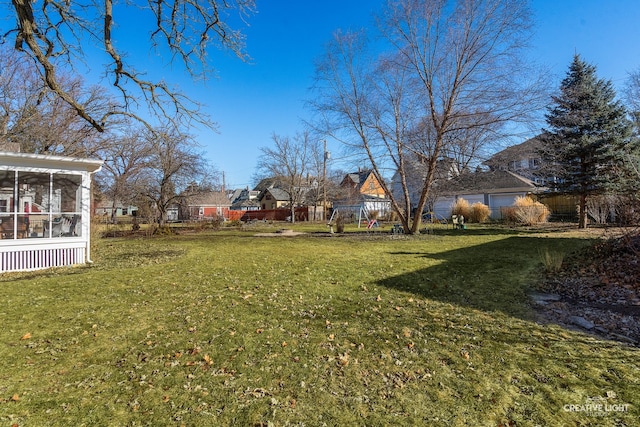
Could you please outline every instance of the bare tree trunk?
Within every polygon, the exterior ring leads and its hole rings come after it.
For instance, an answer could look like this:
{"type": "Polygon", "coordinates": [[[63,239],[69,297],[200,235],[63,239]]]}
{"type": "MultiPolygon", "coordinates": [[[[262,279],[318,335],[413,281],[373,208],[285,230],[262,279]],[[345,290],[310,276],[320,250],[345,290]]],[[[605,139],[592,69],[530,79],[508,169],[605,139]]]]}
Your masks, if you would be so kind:
{"type": "Polygon", "coordinates": [[[117,205],[115,199],[112,202],[112,203],[111,222],[115,224],[116,222],[117,224],[117,205]]]}
{"type": "Polygon", "coordinates": [[[587,228],[587,212],[586,205],[587,197],[584,193],[580,195],[579,200],[579,221],[578,228],[583,229],[587,228]]]}
{"type": "Polygon", "coordinates": [[[416,214],[412,226],[411,230],[412,234],[417,234],[421,223],[422,215],[423,210],[430,193],[433,183],[435,174],[435,170],[437,165],[437,155],[429,160],[427,177],[425,179],[425,183],[422,190],[420,198],[416,207],[416,214]]]}

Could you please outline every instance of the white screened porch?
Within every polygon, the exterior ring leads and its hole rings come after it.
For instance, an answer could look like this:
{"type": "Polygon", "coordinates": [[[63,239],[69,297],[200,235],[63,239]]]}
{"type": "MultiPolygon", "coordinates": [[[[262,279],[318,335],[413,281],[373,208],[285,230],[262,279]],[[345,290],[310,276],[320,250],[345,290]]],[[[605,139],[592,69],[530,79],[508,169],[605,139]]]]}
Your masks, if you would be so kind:
{"type": "Polygon", "coordinates": [[[56,156],[41,155],[0,151],[0,273],[15,271],[24,271],[86,263],[90,261],[90,227],[91,175],[100,169],[103,161],[56,156]]]}

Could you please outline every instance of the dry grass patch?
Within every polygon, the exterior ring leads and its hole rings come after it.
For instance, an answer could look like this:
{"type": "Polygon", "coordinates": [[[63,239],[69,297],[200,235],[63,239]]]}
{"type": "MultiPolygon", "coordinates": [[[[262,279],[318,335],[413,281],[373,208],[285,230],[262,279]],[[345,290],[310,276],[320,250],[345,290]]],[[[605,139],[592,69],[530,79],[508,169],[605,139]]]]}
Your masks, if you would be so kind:
{"type": "Polygon", "coordinates": [[[504,214],[507,221],[529,226],[542,224],[547,222],[551,214],[549,209],[543,204],[528,197],[517,197],[511,207],[505,210],[504,214]]]}

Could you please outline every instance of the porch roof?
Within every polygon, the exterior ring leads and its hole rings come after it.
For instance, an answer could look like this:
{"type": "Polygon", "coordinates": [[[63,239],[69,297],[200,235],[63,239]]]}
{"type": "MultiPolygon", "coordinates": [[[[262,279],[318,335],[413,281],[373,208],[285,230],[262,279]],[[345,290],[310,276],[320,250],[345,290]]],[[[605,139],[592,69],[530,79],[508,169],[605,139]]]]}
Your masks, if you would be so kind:
{"type": "Polygon", "coordinates": [[[23,153],[0,151],[0,166],[35,168],[39,168],[57,170],[82,171],[93,173],[100,170],[104,162],[96,159],[84,159],[52,155],[46,155],[27,153],[23,153]]]}

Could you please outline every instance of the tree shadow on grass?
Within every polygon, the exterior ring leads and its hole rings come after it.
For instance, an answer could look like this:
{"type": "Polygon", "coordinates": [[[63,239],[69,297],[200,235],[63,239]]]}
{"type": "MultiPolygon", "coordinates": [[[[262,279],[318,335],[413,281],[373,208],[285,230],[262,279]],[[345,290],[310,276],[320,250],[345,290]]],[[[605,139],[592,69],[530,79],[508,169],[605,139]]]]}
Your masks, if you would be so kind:
{"type": "Polygon", "coordinates": [[[461,236],[468,235],[474,236],[491,235],[499,234],[504,235],[542,235],[557,232],[565,232],[579,229],[572,223],[547,223],[528,227],[523,225],[493,224],[472,224],[463,230],[454,228],[451,226],[433,226],[429,224],[424,225],[423,230],[428,234],[453,236],[457,235],[461,236]]]}
{"type": "Polygon", "coordinates": [[[529,293],[530,287],[545,273],[541,253],[548,251],[567,255],[571,252],[588,244],[588,239],[576,244],[575,239],[513,236],[496,241],[438,253],[428,253],[416,251],[404,251],[391,253],[404,263],[414,263],[418,268],[412,272],[386,278],[377,282],[382,286],[414,293],[425,298],[491,312],[497,311],[530,320],[531,316],[529,293]],[[436,260],[436,264],[422,268],[418,267],[424,263],[424,259],[436,260]]]}

